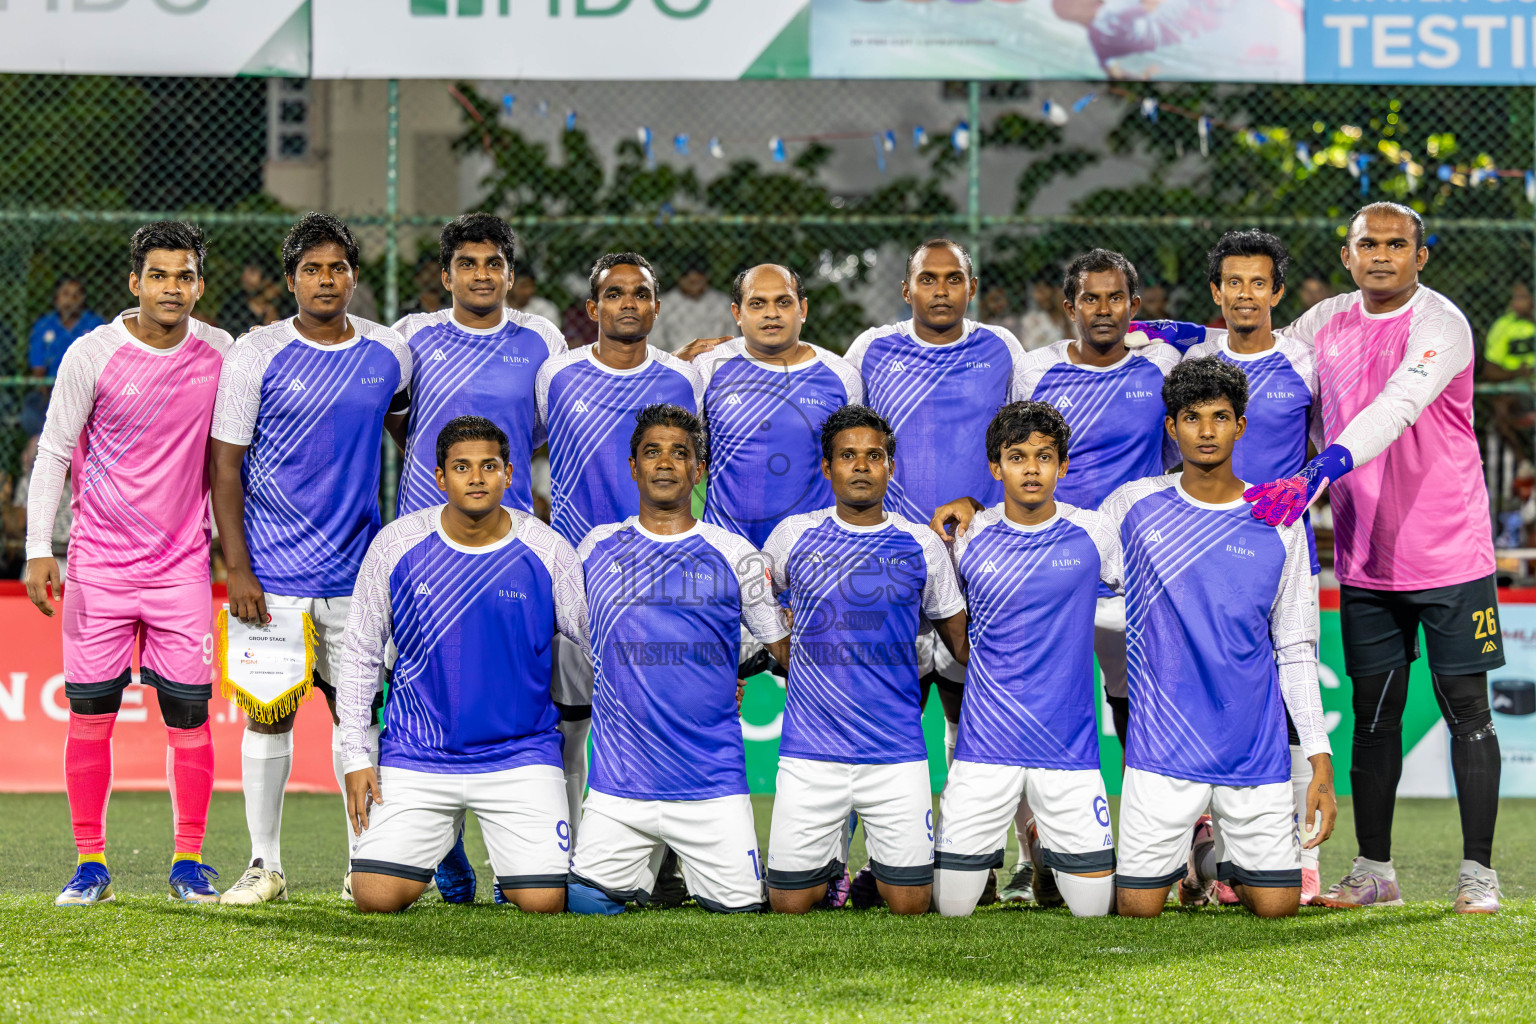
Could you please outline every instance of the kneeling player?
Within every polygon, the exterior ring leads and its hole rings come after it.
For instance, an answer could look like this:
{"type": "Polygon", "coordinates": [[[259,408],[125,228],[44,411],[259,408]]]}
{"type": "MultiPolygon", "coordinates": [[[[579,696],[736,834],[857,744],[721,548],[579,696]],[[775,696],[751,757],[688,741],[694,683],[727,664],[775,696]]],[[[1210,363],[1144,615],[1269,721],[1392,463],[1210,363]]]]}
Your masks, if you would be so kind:
{"type": "Polygon", "coordinates": [[[921,914],[930,907],[933,871],[932,799],[922,727],[916,643],[924,616],[960,664],[968,658],[964,604],[943,542],[926,527],[884,510],[896,440],[887,420],[864,406],[846,406],[832,414],[821,428],[822,472],[830,481],[836,507],[789,517],[772,532],[766,545],[775,591],[788,590],[793,621],[786,700],[767,872],[773,910],[801,914],[811,909],[846,868],[849,811],[859,812],[878,889],[894,914],[921,914]]]}
{"type": "Polygon", "coordinates": [[[706,442],[700,420],[680,406],[659,404],[641,411],[630,444],[630,467],[641,497],[639,515],[592,530],[579,549],[588,583],[591,652],[595,675],[593,714],[594,760],[568,892],[570,910],[580,913],[619,913],[625,901],[650,896],[667,846],[676,852],[688,891],[707,909],[724,913],[761,910],[763,886],[736,696],[741,626],[787,661],[788,632],[766,576],[763,557],[744,539],[720,527],[694,520],[690,498],[703,470],[706,442]]]}
{"type": "Polygon", "coordinates": [[[1119,546],[1114,530],[1101,514],[1053,501],[1056,481],[1067,474],[1069,427],[1056,408],[1042,402],[1017,402],[1002,408],[987,429],[986,446],[992,475],[1004,484],[1004,502],[978,513],[953,550],[968,607],[970,654],[955,758],[943,793],[935,856],[935,903],[943,916],[966,916],[973,911],[986,883],[988,869],[1002,867],[1008,826],[1023,795],[1033,810],[1043,856],[1067,905],[1076,916],[1105,916],[1113,903],[1114,848],[1107,799],[1100,770],[1094,710],[1093,625],[1098,583],[1120,584],[1119,546]]]}
{"type": "Polygon", "coordinates": [[[352,889],[357,907],[366,912],[397,912],[419,897],[456,839],[465,811],[473,810],[480,821],[499,889],[522,910],[553,913],[564,909],[570,839],[558,717],[550,695],[552,637],[557,630],[575,643],[584,643],[586,609],[579,561],[569,545],[533,515],[500,505],[510,478],[508,437],[488,419],[466,416],[451,420],[437,436],[437,480],[449,503],[400,518],[379,532],[362,564],[346,628],[338,700],[349,819],[353,822],[352,889]],[[377,772],[371,765],[366,736],[386,643],[399,649],[384,715],[377,772]]]}
{"type": "Polygon", "coordinates": [[[1117,908],[1124,917],[1160,915],[1170,885],[1185,876],[1192,828],[1209,806],[1219,836],[1196,865],[1202,881],[1214,878],[1232,882],[1243,905],[1264,918],[1296,914],[1302,879],[1285,721],[1288,709],[1313,772],[1307,796],[1307,819],[1323,811],[1322,827],[1308,845],[1319,845],[1331,833],[1336,815],[1330,749],[1319,696],[1306,534],[1300,525],[1269,527],[1254,523],[1230,459],[1246,425],[1247,379],[1240,368],[1212,357],[1182,363],[1169,374],[1163,388],[1167,431],[1179,445],[1184,472],[1129,483],[1109,497],[1102,509],[1117,526],[1124,555],[1130,675],[1130,712],[1121,813],[1117,908]]]}

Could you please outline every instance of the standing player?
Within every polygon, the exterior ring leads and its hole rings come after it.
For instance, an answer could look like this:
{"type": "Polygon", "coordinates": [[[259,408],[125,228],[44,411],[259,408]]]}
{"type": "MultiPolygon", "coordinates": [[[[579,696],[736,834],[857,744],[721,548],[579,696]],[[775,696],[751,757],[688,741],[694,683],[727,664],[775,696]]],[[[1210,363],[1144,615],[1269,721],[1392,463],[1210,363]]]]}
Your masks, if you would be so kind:
{"type": "MultiPolygon", "coordinates": [[[[1320,419],[1315,415],[1318,387],[1312,349],[1272,329],[1272,310],[1285,295],[1285,276],[1290,260],[1282,241],[1262,231],[1226,232],[1208,255],[1208,272],[1212,296],[1220,308],[1228,330],[1206,332],[1206,339],[1184,355],[1186,360],[1211,356],[1244,370],[1249,383],[1249,402],[1245,413],[1249,427],[1234,447],[1233,470],[1244,481],[1270,481],[1298,473],[1307,460],[1308,441],[1320,419]]],[[[1288,718],[1293,790],[1299,826],[1306,829],[1305,802],[1312,771],[1288,718]]],[[[1302,847],[1303,878],[1301,902],[1307,904],[1320,893],[1317,847],[1302,847]]],[[[1304,519],[1313,584],[1315,610],[1319,567],[1310,519],[1304,519]]]]}
{"type": "MultiPolygon", "coordinates": [[[[642,255],[618,252],[600,257],[592,267],[587,314],[599,329],[596,343],[550,357],[540,369],[535,384],[537,428],[548,436],[553,528],[574,547],[598,525],[622,521],[639,512],[638,496],[628,469],[629,438],[638,412],[651,404],[674,404],[696,413],[702,389],[693,366],[647,344],[659,310],[654,270],[642,255]]],[[[593,681],[591,664],[577,646],[557,640],[554,699],[560,710],[571,821],[577,820],[586,784],[586,743],[590,721],[593,681]]]]}
{"type": "MultiPolygon", "coordinates": [[[[315,627],[316,680],[335,717],[334,672],[339,665],[352,590],[370,542],[380,529],[381,450],[386,416],[403,410],[412,364],[405,342],[394,330],[348,314],[359,264],[359,248],[347,225],[329,215],[311,212],[297,222],[283,243],[284,272],[299,309],[296,315],[242,336],[225,366],[213,420],[213,501],[227,566],[229,613],[250,624],[265,622],[272,607],[308,613],[315,627]]],[[[294,710],[274,716],[248,717],[242,741],[242,779],[252,850],[251,866],[220,902],[248,905],[287,897],[280,842],[284,790],[292,768],[294,710]]],[[[333,762],[341,782],[339,736],[333,736],[333,762]]]]}
{"type": "Polygon", "coordinates": [[[503,219],[487,213],[468,213],[447,224],[439,236],[439,253],[444,287],[451,291],[452,309],[407,315],[393,327],[406,340],[413,360],[409,410],[403,433],[404,465],[397,498],[397,516],[440,504],[441,494],[435,483],[435,436],[449,420],[470,413],[486,416],[507,433],[512,449],[513,482],[503,498],[510,507],[533,512],[529,467],[533,452],[545,442],[536,429],[535,380],[546,359],[566,351],[566,342],[554,322],[505,305],[513,280],[516,238],[503,219]]]}
{"type": "Polygon", "coordinates": [[[424,890],[471,810],[480,821],[500,892],[523,911],[558,913],[564,906],[571,832],[566,813],[558,716],[550,697],[553,634],[583,643],[586,614],[580,566],[572,547],[531,514],[502,507],[503,491],[511,484],[506,433],[485,418],[465,416],[449,422],[436,438],[439,484],[448,504],[416,512],[385,526],[368,550],[349,613],[338,688],[348,813],[357,837],[352,850],[353,894],[363,912],[394,912],[409,906],[424,890]],[[376,771],[369,736],[386,646],[397,648],[376,771]]]}
{"type": "MultiPolygon", "coordinates": [[[[908,257],[901,294],[914,313],[910,321],[866,330],[849,348],[847,358],[862,375],[867,404],[887,420],[903,439],[904,457],[893,470],[888,502],[892,511],[917,523],[930,521],[939,505],[960,495],[974,495],[989,505],[1001,499],[1001,487],[991,476],[985,460],[985,429],[992,414],[1010,399],[1010,381],[1021,368],[1025,352],[1012,333],[1001,327],[966,320],[966,308],[976,295],[977,281],[969,252],[949,239],[933,239],[918,246],[908,257]]],[[[965,673],[926,635],[920,643],[925,693],[936,682],[946,715],[945,752],[952,759],[965,673]]]]}
{"type": "Polygon", "coordinates": [[[1401,899],[1390,854],[1393,809],[1402,767],[1401,721],[1419,626],[1425,626],[1434,692],[1451,733],[1451,759],[1465,844],[1454,905],[1457,912],[1492,913],[1500,909],[1497,875],[1490,867],[1502,759],[1489,708],[1487,672],[1502,665],[1488,500],[1473,421],[1473,341],[1466,318],[1446,297],[1418,283],[1428,257],[1422,221],[1414,211],[1395,203],[1366,205],[1352,218],[1342,260],[1361,290],[1321,301],[1286,331],[1315,351],[1321,394],[1323,450],[1298,473],[1249,490],[1255,517],[1291,524],[1330,483],[1346,666],[1352,682],[1355,720],[1351,773],[1359,854],[1349,874],[1316,901],[1331,906],[1391,905],[1401,899]]]}
{"type": "Polygon", "coordinates": [[[707,351],[693,360],[703,383],[703,414],[708,426],[712,456],[703,521],[732,530],[759,548],[779,522],[788,516],[830,506],[832,495],[820,468],[819,423],[836,408],[863,402],[863,385],[857,370],[842,357],[799,340],[808,309],[801,277],[788,267],[766,263],[741,272],[732,285],[732,310],[739,322],[743,336],[707,351]]]}
{"type": "Polygon", "coordinates": [[[1244,432],[1247,383],[1241,369],[1212,357],[1180,364],[1162,386],[1169,435],[1178,443],[1184,472],[1128,483],[1104,501],[1104,512],[1118,530],[1123,552],[1132,701],[1121,809],[1117,909],[1122,916],[1150,917],[1161,914],[1170,884],[1185,876],[1191,830],[1208,807],[1220,832],[1214,847],[1197,848],[1199,878],[1231,880],[1243,905],[1263,917],[1293,916],[1300,902],[1301,870],[1284,721],[1288,710],[1313,768],[1306,809],[1308,821],[1320,810],[1323,818],[1314,847],[1329,837],[1336,814],[1330,751],[1317,682],[1315,627],[1305,533],[1299,526],[1256,527],[1242,496],[1246,484],[1233,472],[1232,450],[1244,432]]]}
{"type": "Polygon", "coordinates": [[[1052,869],[1062,897],[1076,916],[1104,916],[1114,903],[1114,848],[1096,735],[1091,623],[1098,584],[1120,584],[1119,545],[1114,531],[1099,514],[1053,501],[1057,481],[1067,476],[1069,428],[1057,409],[1038,401],[1006,405],[989,424],[986,444],[992,474],[1004,484],[1004,502],[978,514],[954,546],[954,558],[968,608],[970,654],[957,750],[942,797],[935,857],[935,902],[941,915],[970,915],[984,889],[987,870],[1002,867],[1008,827],[1023,797],[1033,809],[1044,865],[1052,869]]]}
{"type": "Polygon", "coordinates": [[[596,681],[593,711],[594,765],[568,891],[570,908],[577,913],[618,913],[627,899],[647,899],[655,887],[666,847],[676,850],[688,891],[709,911],[734,912],[761,910],[763,886],[736,695],[741,627],[788,661],[788,633],[757,549],[736,534],[691,517],[691,499],[704,467],[705,433],[697,418],[678,406],[653,405],[640,412],[631,440],[631,468],[641,498],[639,516],[593,530],[579,548],[587,584],[590,641],[596,681]]]}
{"type": "MultiPolygon", "coordinates": [[[[506,306],[513,279],[516,239],[507,222],[488,213],[468,213],[447,224],[439,236],[439,253],[443,283],[452,296],[452,309],[408,315],[394,325],[410,349],[413,368],[408,416],[389,419],[406,454],[397,499],[397,515],[402,516],[441,503],[435,477],[435,438],[445,424],[460,415],[483,414],[509,435],[513,481],[503,497],[508,506],[533,513],[530,470],[533,452],[545,442],[538,428],[533,385],[545,360],[567,350],[563,336],[550,320],[506,306]]],[[[447,902],[474,902],[476,875],[465,853],[461,834],[434,881],[447,902]]]]}
{"type": "Polygon", "coordinates": [[[213,782],[214,758],[208,715],[212,654],[208,501],[208,429],[229,335],[189,317],[203,292],[204,237],[190,223],[164,221],[144,225],[131,237],[129,288],[141,304],[81,338],[63,356],[41,436],[29,494],[26,581],[29,597],[46,616],[54,615],[49,596],[63,598],[65,692],[70,704],[65,774],[78,860],[74,875],[54,902],[59,906],[89,905],[114,899],[105,859],[105,815],[112,779],[112,735],[135,648],[139,648],[140,682],[155,687],[168,736],[168,780],[172,797],[175,849],[169,880],[172,897],[193,902],[218,901],[200,854],[213,782]],[[50,533],[67,473],[73,477],[68,594],[64,594],[50,533]]]}
{"type": "Polygon", "coordinates": [[[944,544],[926,528],[884,508],[883,501],[892,473],[896,437],[884,419],[868,407],[849,405],[833,413],[822,426],[823,467],[837,502],[834,507],[785,519],[766,544],[775,590],[789,592],[793,627],[788,667],[788,688],[766,871],[773,910],[804,914],[847,867],[847,815],[855,810],[863,820],[871,867],[880,893],[895,914],[920,914],[930,907],[933,872],[932,800],[921,720],[921,698],[916,645],[925,618],[960,665],[967,659],[964,606],[944,544]]]}

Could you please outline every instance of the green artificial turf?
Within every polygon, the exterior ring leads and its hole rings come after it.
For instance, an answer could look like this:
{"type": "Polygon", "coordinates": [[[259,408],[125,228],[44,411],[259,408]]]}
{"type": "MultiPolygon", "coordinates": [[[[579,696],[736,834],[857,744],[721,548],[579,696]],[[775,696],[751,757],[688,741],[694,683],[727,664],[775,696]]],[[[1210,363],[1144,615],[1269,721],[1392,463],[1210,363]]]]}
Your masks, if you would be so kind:
{"type": "MultiPolygon", "coordinates": [[[[118,901],[94,908],[55,909],[50,900],[71,872],[68,814],[62,796],[0,796],[0,1020],[672,1021],[677,1020],[820,1021],[1204,1020],[1211,1021],[1536,1021],[1536,801],[1505,801],[1496,851],[1507,909],[1495,917],[1458,917],[1448,909],[1460,849],[1455,807],[1448,801],[1402,801],[1396,819],[1396,855],[1406,908],[1345,912],[1304,909],[1299,919],[1265,923],[1238,909],[1173,910],[1157,921],[1075,920],[1064,910],[986,907],[969,919],[896,919],[882,911],[823,911],[798,919],[761,915],[714,916],[695,908],[631,911],[617,918],[541,918],[490,905],[485,867],[480,904],[446,907],[431,896],[401,916],[362,918],[335,894],[344,866],[338,798],[290,795],[285,812],[284,858],[294,895],[288,904],[226,909],[175,905],[165,899],[170,840],[168,799],[160,794],[118,794],[109,811],[109,855],[118,901]]],[[[211,814],[207,859],[232,883],[248,855],[240,796],[218,794],[211,814]]],[[[1353,851],[1348,802],[1322,860],[1325,884],[1343,872],[1353,851]]],[[[771,798],[758,798],[758,825],[765,842],[771,798]]],[[[471,825],[470,858],[483,866],[484,849],[471,825]]]]}

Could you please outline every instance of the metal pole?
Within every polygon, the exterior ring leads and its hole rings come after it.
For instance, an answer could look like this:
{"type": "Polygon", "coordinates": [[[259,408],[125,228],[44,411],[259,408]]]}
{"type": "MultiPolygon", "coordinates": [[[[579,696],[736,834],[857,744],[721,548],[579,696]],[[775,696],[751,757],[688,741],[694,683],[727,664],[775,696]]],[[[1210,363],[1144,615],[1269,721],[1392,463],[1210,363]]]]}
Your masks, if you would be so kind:
{"type": "MultiPolygon", "coordinates": [[[[968,183],[967,200],[969,247],[976,270],[979,276],[980,260],[981,205],[980,156],[982,130],[980,108],[981,85],[979,81],[971,80],[968,84],[968,183]]],[[[979,302],[979,289],[978,301],[972,303],[973,313],[979,302]]]]}
{"type": "MultiPolygon", "coordinates": [[[[399,81],[391,78],[387,84],[387,133],[385,199],[386,214],[384,315],[385,323],[393,324],[397,320],[399,311],[399,166],[399,81]]],[[[399,472],[399,457],[392,440],[385,438],[383,442],[382,516],[386,523],[394,518],[399,472]]]]}

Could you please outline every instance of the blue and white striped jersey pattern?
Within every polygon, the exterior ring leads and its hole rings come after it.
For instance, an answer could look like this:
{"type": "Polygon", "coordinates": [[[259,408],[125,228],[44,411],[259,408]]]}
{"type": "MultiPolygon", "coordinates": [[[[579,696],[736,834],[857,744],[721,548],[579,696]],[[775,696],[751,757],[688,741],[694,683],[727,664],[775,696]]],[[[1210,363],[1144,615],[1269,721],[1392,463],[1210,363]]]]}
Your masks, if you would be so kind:
{"type": "Polygon", "coordinates": [[[703,520],[733,531],[760,548],[776,525],[787,516],[822,509],[834,503],[830,487],[821,470],[820,426],[831,413],[844,405],[863,402],[863,384],[856,369],[842,357],[810,345],[814,358],[788,367],[760,362],[747,353],[745,340],[738,338],[701,355],[696,361],[704,386],[703,410],[710,436],[709,478],[703,520]]]}
{"type": "Polygon", "coordinates": [[[639,512],[638,490],[629,471],[629,443],[639,411],[650,404],[672,403],[697,413],[703,389],[693,366],[651,346],[642,364],[630,370],[614,370],[597,361],[592,345],[551,357],[539,371],[535,387],[538,429],[548,433],[551,486],[551,526],[574,546],[597,526],[621,521],[639,512]]]}
{"type": "MultiPolygon", "coordinates": [[[[1249,385],[1246,430],[1233,452],[1233,471],[1244,480],[1264,482],[1287,478],[1299,472],[1306,464],[1309,439],[1320,449],[1324,448],[1318,391],[1318,380],[1313,349],[1276,331],[1274,347],[1257,354],[1239,354],[1230,349],[1228,332],[1208,329],[1205,341],[1188,349],[1185,360],[1213,356],[1245,371],[1249,385]]],[[[1305,519],[1312,575],[1320,572],[1309,516],[1305,519]]]]}
{"type": "Polygon", "coordinates": [[[1041,524],[1026,527],[1007,518],[1002,504],[981,511],[954,544],[954,557],[969,613],[970,654],[955,757],[966,761],[1065,770],[1098,769],[1099,759],[1096,725],[1093,648],[1095,603],[1099,582],[1118,587],[1121,575],[1119,542],[1113,527],[1101,514],[1058,503],[1055,516],[1041,524]]]}
{"type": "Polygon", "coordinates": [[[1014,383],[1014,399],[1043,401],[1056,407],[1071,428],[1068,475],[1056,484],[1055,499],[1083,509],[1097,509],[1110,492],[1131,481],[1156,475],[1181,461],[1177,450],[1165,434],[1162,388],[1165,376],[1180,360],[1179,350],[1163,342],[1132,351],[1112,366],[1100,367],[1071,363],[1067,349],[1073,342],[1065,340],[1028,353],[1014,383]]]}
{"type": "Polygon", "coordinates": [[[1249,504],[1241,500],[1218,506],[1197,501],[1183,491],[1175,474],[1130,483],[1107,499],[1102,511],[1118,531],[1123,552],[1131,714],[1126,749],[1126,766],[1191,781],[1230,786],[1254,786],[1288,781],[1290,775],[1285,709],[1290,709],[1306,755],[1329,749],[1317,684],[1316,655],[1317,624],[1312,601],[1305,536],[1300,525],[1273,528],[1253,519],[1249,504]]]}
{"type": "Polygon", "coordinates": [[[742,625],[760,642],[771,643],[786,636],[782,612],[774,599],[764,557],[742,537],[702,521],[683,534],[664,536],[650,533],[633,518],[594,529],[580,546],[588,596],[590,646],[594,671],[592,789],[605,794],[639,800],[696,800],[747,793],[742,730],[735,698],[742,625]]]}
{"type": "Polygon", "coordinates": [[[887,511],[885,523],[869,527],[849,525],[830,508],[785,519],[773,532],[765,547],[776,592],[787,591],[794,620],[780,756],[858,764],[903,763],[925,759],[916,641],[924,619],[943,620],[965,608],[944,542],[928,528],[887,511]]]}
{"type": "Polygon", "coordinates": [[[949,345],[932,345],[916,338],[911,320],[865,331],[848,350],[847,358],[859,371],[864,381],[865,403],[888,420],[897,437],[893,476],[885,501],[886,508],[916,522],[927,524],[939,505],[967,495],[989,506],[1002,499],[1001,485],[990,474],[984,443],[986,429],[997,409],[1010,400],[1010,385],[1026,354],[1016,338],[1005,328],[965,321],[963,338],[949,345]]]}
{"type": "Polygon", "coordinates": [[[388,642],[398,649],[385,705],[379,764],[425,772],[460,774],[498,771],[533,764],[562,765],[562,741],[551,696],[552,640],[557,629],[575,643],[585,643],[586,609],[580,564],[572,547],[532,515],[509,509],[513,525],[504,539],[480,548],[455,544],[441,528],[442,505],[409,515],[386,526],[371,547],[358,579],[343,641],[345,653],[337,691],[344,757],[350,766],[365,749],[363,734],[388,642]]]}
{"type": "Polygon", "coordinates": [[[545,440],[536,429],[535,378],[546,360],[567,350],[559,329],[546,318],[508,308],[501,325],[483,330],[460,325],[449,310],[408,315],[394,326],[410,348],[414,373],[411,382],[407,442],[397,500],[397,517],[440,504],[445,500],[435,481],[437,435],[449,421],[464,414],[489,418],[509,436],[511,480],[502,504],[532,512],[530,468],[533,453],[545,440]]]}
{"type": "Polygon", "coordinates": [[[211,436],[231,444],[248,446],[242,469],[245,498],[244,524],[253,573],[266,591],[289,596],[330,597],[350,594],[364,555],[380,526],[379,498],[383,420],[395,395],[410,386],[412,362],[405,341],[392,329],[355,317],[348,317],[355,337],[339,345],[320,345],[301,338],[291,318],[242,335],[224,361],[211,436]]]}

